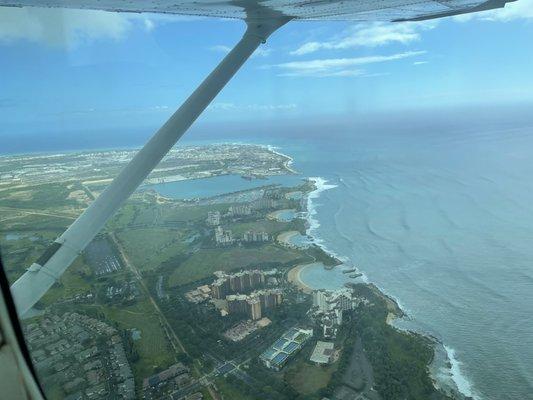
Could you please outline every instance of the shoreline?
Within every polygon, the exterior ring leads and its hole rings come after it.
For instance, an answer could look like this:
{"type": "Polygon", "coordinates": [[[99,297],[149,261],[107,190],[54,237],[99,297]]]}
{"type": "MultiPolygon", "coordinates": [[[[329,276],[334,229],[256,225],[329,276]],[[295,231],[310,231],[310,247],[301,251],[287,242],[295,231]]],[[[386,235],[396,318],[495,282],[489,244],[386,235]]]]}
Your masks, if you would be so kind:
{"type": "MultiPolygon", "coordinates": [[[[291,212],[295,214],[296,213],[296,209],[281,209],[283,210],[279,210],[268,213],[266,217],[267,217],[267,219],[280,221],[284,222],[280,219],[279,215],[285,212],[291,212]]],[[[290,220],[297,218],[295,217],[290,220]]]]}
{"type": "Polygon", "coordinates": [[[285,168],[290,171],[290,173],[294,174],[298,174],[298,171],[291,167],[294,162],[294,159],[290,156],[279,151],[279,147],[274,146],[270,145],[259,145],[266,147],[269,151],[273,152],[273,153],[286,158],[286,160],[284,163],[285,168]]]}
{"type": "MultiPolygon", "coordinates": [[[[471,382],[462,373],[459,368],[462,363],[455,358],[455,350],[449,347],[445,344],[436,340],[429,332],[418,332],[404,328],[397,327],[394,323],[397,319],[404,318],[408,315],[397,299],[375,284],[369,281],[366,275],[363,271],[358,271],[364,274],[362,276],[365,285],[369,287],[378,295],[384,299],[387,304],[389,311],[386,317],[386,323],[394,328],[407,333],[416,333],[421,335],[433,342],[433,349],[436,354],[437,348],[435,347],[439,344],[443,347],[446,353],[446,365],[439,367],[447,370],[450,380],[449,382],[444,381],[430,371],[432,364],[435,360],[428,364],[428,372],[430,377],[434,382],[435,388],[449,388],[445,391],[455,395],[459,395],[464,399],[480,400],[476,395],[471,382]]],[[[317,246],[327,254],[342,262],[349,261],[347,257],[340,256],[326,247],[326,246],[315,232],[320,226],[319,222],[316,218],[317,212],[315,204],[313,204],[313,200],[319,198],[322,192],[337,187],[337,185],[329,184],[327,180],[321,177],[309,177],[308,180],[314,184],[315,189],[307,194],[306,215],[308,226],[306,230],[306,235],[311,238],[311,242],[317,246]]],[[[287,279],[303,291],[307,293],[312,293],[313,289],[302,281],[301,276],[301,271],[310,264],[303,264],[295,267],[290,270],[287,275],[287,279]]]]}
{"type": "Polygon", "coordinates": [[[313,263],[309,263],[307,264],[301,264],[294,267],[288,271],[287,276],[287,281],[296,286],[300,290],[305,293],[310,294],[315,290],[313,289],[302,281],[300,274],[306,268],[313,263]]]}
{"type": "Polygon", "coordinates": [[[294,248],[295,247],[290,241],[290,239],[299,234],[301,234],[299,232],[295,230],[290,230],[292,231],[286,231],[281,233],[276,237],[276,241],[282,245],[290,248],[294,248]]]}

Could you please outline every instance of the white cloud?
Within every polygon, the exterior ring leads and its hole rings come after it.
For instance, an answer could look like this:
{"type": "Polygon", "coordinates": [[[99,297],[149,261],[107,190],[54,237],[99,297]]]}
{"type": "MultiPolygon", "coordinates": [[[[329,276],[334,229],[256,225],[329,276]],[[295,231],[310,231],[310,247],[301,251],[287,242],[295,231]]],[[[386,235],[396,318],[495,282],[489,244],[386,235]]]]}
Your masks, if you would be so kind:
{"type": "Polygon", "coordinates": [[[151,32],[155,28],[155,24],[153,20],[149,19],[144,19],[144,23],[145,29],[147,32],[151,32]]]}
{"type": "Polygon", "coordinates": [[[170,107],[166,105],[154,105],[152,106],[140,106],[136,107],[114,108],[103,108],[99,106],[79,109],[64,109],[59,112],[50,113],[47,115],[60,116],[64,116],[68,115],[77,116],[81,116],[91,114],[106,116],[111,115],[134,115],[143,114],[166,113],[170,110],[170,107]]]}
{"type": "Polygon", "coordinates": [[[132,22],[122,14],[101,11],[39,8],[18,8],[0,7],[0,41],[9,42],[19,40],[24,40],[43,43],[50,46],[73,47],[83,42],[89,42],[101,39],[107,39],[120,40],[132,28],[132,22]]]}
{"type": "Polygon", "coordinates": [[[28,7],[23,8],[13,7],[0,7],[0,42],[11,42],[22,40],[44,44],[50,46],[72,48],[82,44],[104,39],[119,40],[124,38],[134,26],[138,26],[149,32],[153,31],[157,26],[168,22],[195,20],[194,17],[187,17],[170,15],[125,13],[109,12],[94,10],[28,7]]]}
{"type": "Polygon", "coordinates": [[[344,31],[341,35],[322,42],[314,41],[306,43],[290,53],[292,55],[303,55],[312,53],[321,50],[340,50],[361,47],[376,47],[394,43],[400,43],[405,44],[420,40],[420,30],[432,29],[437,23],[431,22],[388,23],[377,22],[375,23],[353,26],[344,31]]]}
{"type": "Polygon", "coordinates": [[[412,65],[417,66],[427,64],[430,62],[426,61],[416,61],[412,63],[414,64],[412,65]]]}
{"type": "Polygon", "coordinates": [[[272,50],[271,48],[263,47],[258,47],[253,54],[253,56],[261,57],[265,57],[269,56],[272,52],[272,50]]]}
{"type": "Polygon", "coordinates": [[[230,52],[231,51],[231,47],[224,45],[216,45],[209,47],[209,50],[216,52],[223,53],[225,54],[230,52]]]}
{"type": "Polygon", "coordinates": [[[518,1],[507,3],[504,8],[486,11],[485,12],[473,13],[456,16],[454,19],[459,22],[466,22],[475,19],[499,22],[507,22],[522,19],[526,20],[529,19],[533,19],[533,0],[518,0],[518,1]]]}
{"type": "Polygon", "coordinates": [[[279,76],[308,77],[321,77],[344,76],[370,76],[370,74],[366,74],[365,71],[353,67],[370,64],[388,62],[421,55],[427,53],[424,51],[409,51],[385,56],[381,55],[351,58],[316,59],[305,61],[295,61],[265,66],[262,68],[277,68],[280,72],[279,76]]]}
{"type": "MultiPolygon", "coordinates": [[[[252,55],[252,57],[265,57],[269,56],[272,52],[272,49],[264,47],[258,47],[252,55]]],[[[229,46],[223,45],[215,45],[210,47],[209,46],[209,50],[216,52],[227,54],[233,49],[229,46]]]]}
{"type": "Polygon", "coordinates": [[[287,104],[237,104],[229,102],[218,102],[211,105],[207,108],[211,110],[234,111],[281,111],[285,110],[287,111],[296,109],[297,105],[293,103],[287,104]]]}

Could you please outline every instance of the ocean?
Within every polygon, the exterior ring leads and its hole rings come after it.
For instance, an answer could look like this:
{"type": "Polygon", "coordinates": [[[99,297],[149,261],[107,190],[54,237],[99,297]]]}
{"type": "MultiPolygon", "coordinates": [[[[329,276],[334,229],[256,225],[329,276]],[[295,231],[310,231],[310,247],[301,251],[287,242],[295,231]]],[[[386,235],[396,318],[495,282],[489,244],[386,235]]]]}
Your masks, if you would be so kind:
{"type": "MultiPolygon", "coordinates": [[[[217,132],[217,140],[274,145],[281,152],[291,156],[302,177],[318,177],[319,188],[309,199],[310,234],[316,242],[350,265],[356,265],[364,275],[364,279],[375,284],[397,301],[407,314],[406,318],[396,321],[398,327],[422,332],[436,337],[441,343],[432,371],[440,384],[455,386],[464,394],[480,400],[533,400],[533,156],[533,129],[493,123],[473,126],[469,123],[437,125],[431,121],[420,125],[389,123],[376,128],[370,124],[339,128],[325,124],[300,129],[266,126],[260,134],[217,132]]],[[[338,272],[314,268],[301,275],[312,286],[338,287],[347,279],[338,272]]],[[[195,192],[193,196],[230,189],[226,181],[235,178],[224,178],[219,186],[195,192]]],[[[176,190],[165,184],[166,194],[172,194],[176,190]]],[[[238,185],[250,185],[239,177],[238,185]]],[[[180,192],[199,188],[180,187],[180,192]]],[[[466,122],[473,120],[473,116],[466,115],[466,122]]]]}
{"type": "MultiPolygon", "coordinates": [[[[533,130],[512,129],[442,135],[412,134],[408,135],[344,136],[326,140],[282,146],[295,160],[295,167],[309,176],[320,177],[317,190],[310,199],[311,234],[319,244],[347,263],[356,265],[364,274],[364,279],[375,284],[398,301],[409,317],[396,322],[400,328],[415,330],[436,337],[441,343],[432,372],[441,385],[458,388],[464,395],[483,400],[510,400],[533,399],[533,319],[531,315],[533,294],[533,130]]],[[[314,287],[331,287],[344,282],[338,272],[315,268],[301,274],[302,279],[314,287]]]]}

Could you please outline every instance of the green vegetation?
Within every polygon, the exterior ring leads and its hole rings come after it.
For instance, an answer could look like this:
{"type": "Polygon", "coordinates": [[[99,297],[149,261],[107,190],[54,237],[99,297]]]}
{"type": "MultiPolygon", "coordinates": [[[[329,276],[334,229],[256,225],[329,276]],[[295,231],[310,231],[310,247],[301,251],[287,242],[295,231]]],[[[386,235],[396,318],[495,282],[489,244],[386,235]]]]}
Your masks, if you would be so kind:
{"type": "Polygon", "coordinates": [[[356,313],[348,328],[353,334],[348,336],[345,346],[351,346],[354,342],[355,335],[360,335],[365,351],[373,369],[375,380],[375,388],[383,398],[393,400],[411,399],[416,400],[442,400],[450,398],[435,388],[427,368],[433,357],[433,344],[429,338],[410,332],[401,331],[386,323],[386,319],[389,309],[386,299],[381,293],[377,294],[372,287],[360,284],[356,286],[356,290],[370,300],[372,305],[361,309],[356,313]]]}
{"type": "MultiPolygon", "coordinates": [[[[191,304],[180,297],[175,297],[160,305],[162,310],[175,332],[179,333],[180,339],[187,351],[193,359],[199,360],[206,354],[211,354],[229,359],[235,358],[236,353],[243,357],[243,352],[248,352],[250,357],[255,357],[259,351],[257,344],[259,339],[261,344],[265,337],[272,341],[283,332],[283,327],[274,319],[273,323],[259,332],[261,336],[251,335],[238,343],[231,342],[221,336],[223,332],[240,322],[243,318],[238,315],[229,315],[222,319],[217,310],[200,305],[191,304]]],[[[207,367],[205,372],[209,372],[207,367]]]]}
{"type": "Polygon", "coordinates": [[[255,400],[257,397],[252,397],[248,394],[246,394],[237,389],[237,387],[228,383],[228,379],[224,378],[218,378],[215,382],[215,384],[218,389],[220,393],[224,398],[230,400],[255,400]]]}
{"type": "Polygon", "coordinates": [[[169,286],[173,287],[186,284],[208,277],[214,272],[218,270],[228,271],[257,266],[278,266],[281,264],[294,264],[307,261],[300,251],[289,249],[273,244],[265,244],[252,247],[233,247],[210,249],[202,249],[195,253],[175,269],[169,277],[169,286]]]}
{"type": "Polygon", "coordinates": [[[68,188],[68,183],[48,183],[40,185],[15,187],[3,190],[0,197],[0,206],[11,207],[18,209],[43,209],[49,211],[63,207],[79,207],[79,202],[68,197],[72,190],[68,188]]]}
{"type": "Polygon", "coordinates": [[[176,203],[170,203],[161,208],[161,220],[172,222],[181,222],[202,221],[206,219],[209,211],[217,211],[226,212],[230,204],[197,205],[188,205],[176,203]]]}
{"type": "Polygon", "coordinates": [[[43,297],[39,302],[39,306],[44,307],[58,303],[59,301],[71,298],[76,295],[86,293],[91,291],[92,287],[89,282],[88,276],[89,278],[92,273],[91,269],[84,262],[82,257],[78,257],[69,269],[67,269],[60,279],[43,297]]]}
{"type": "Polygon", "coordinates": [[[318,366],[306,361],[302,358],[301,358],[289,365],[285,373],[285,380],[299,393],[305,395],[311,395],[316,393],[321,389],[327,386],[330,380],[332,375],[336,369],[336,364],[325,366],[318,366]]]}
{"type": "Polygon", "coordinates": [[[121,231],[125,229],[134,222],[135,217],[140,207],[136,202],[130,200],[126,203],[120,208],[112,219],[108,221],[106,225],[106,229],[111,232],[121,231]]]}
{"type": "Polygon", "coordinates": [[[130,258],[135,261],[135,265],[141,270],[151,270],[157,268],[162,264],[176,255],[185,252],[188,247],[183,243],[184,233],[175,229],[159,228],[152,228],[150,229],[132,229],[119,232],[116,235],[130,258]]]}
{"type": "Polygon", "coordinates": [[[167,367],[175,362],[173,353],[160,322],[159,317],[155,314],[153,306],[147,298],[144,298],[132,305],[117,307],[99,305],[91,306],[80,306],[86,310],[91,310],[100,318],[109,321],[121,330],[139,329],[141,333],[141,337],[138,341],[133,341],[134,348],[139,356],[138,360],[132,365],[135,377],[139,380],[167,367]]]}
{"type": "Polygon", "coordinates": [[[324,252],[319,246],[313,245],[304,251],[313,259],[313,262],[320,262],[326,266],[332,266],[339,265],[340,261],[334,257],[329,254],[324,252]]]}
{"type": "Polygon", "coordinates": [[[264,220],[252,221],[253,222],[236,223],[231,225],[231,229],[233,234],[239,236],[248,231],[265,232],[271,235],[278,233],[282,231],[287,230],[287,223],[273,220],[268,220],[264,220]]]}
{"type": "Polygon", "coordinates": [[[24,215],[24,216],[0,222],[0,246],[2,253],[2,258],[9,280],[12,282],[18,278],[25,270],[30,265],[39,258],[48,246],[59,234],[68,224],[69,219],[32,215],[24,215]],[[10,240],[7,239],[11,236],[10,240]]]}

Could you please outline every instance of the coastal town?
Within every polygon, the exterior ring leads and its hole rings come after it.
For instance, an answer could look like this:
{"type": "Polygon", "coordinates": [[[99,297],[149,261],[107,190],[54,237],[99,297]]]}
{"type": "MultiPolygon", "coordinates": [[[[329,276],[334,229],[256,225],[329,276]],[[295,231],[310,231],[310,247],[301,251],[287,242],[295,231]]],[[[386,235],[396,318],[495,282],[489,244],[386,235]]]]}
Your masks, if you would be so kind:
{"type": "MultiPolygon", "coordinates": [[[[365,283],[357,266],[344,264],[315,243],[309,232],[309,210],[312,194],[321,190],[322,180],[302,178],[294,185],[265,184],[236,193],[230,190],[211,198],[185,199],[164,197],[147,184],[134,195],[37,305],[36,315],[23,321],[24,330],[41,383],[50,399],[232,399],[328,399],[332,400],[369,399],[460,399],[456,393],[445,393],[435,385],[427,369],[434,355],[430,339],[394,328],[390,321],[404,314],[397,304],[372,285],[365,283]],[[307,268],[336,271],[345,277],[345,285],[329,290],[311,285],[301,277],[307,268]]],[[[115,168],[134,154],[129,152],[110,152],[111,160],[99,153],[0,159],[0,172],[10,182],[0,187],[1,244],[10,279],[14,281],[39,253],[105,185],[115,168]],[[50,171],[38,172],[43,157],[57,160],[56,179],[50,171]],[[17,198],[17,213],[8,213],[14,202],[17,198]],[[66,189],[58,192],[56,184],[66,189]]],[[[167,182],[233,174],[246,180],[294,174],[290,158],[267,147],[231,144],[192,147],[173,152],[146,182],[167,182]]]]}

